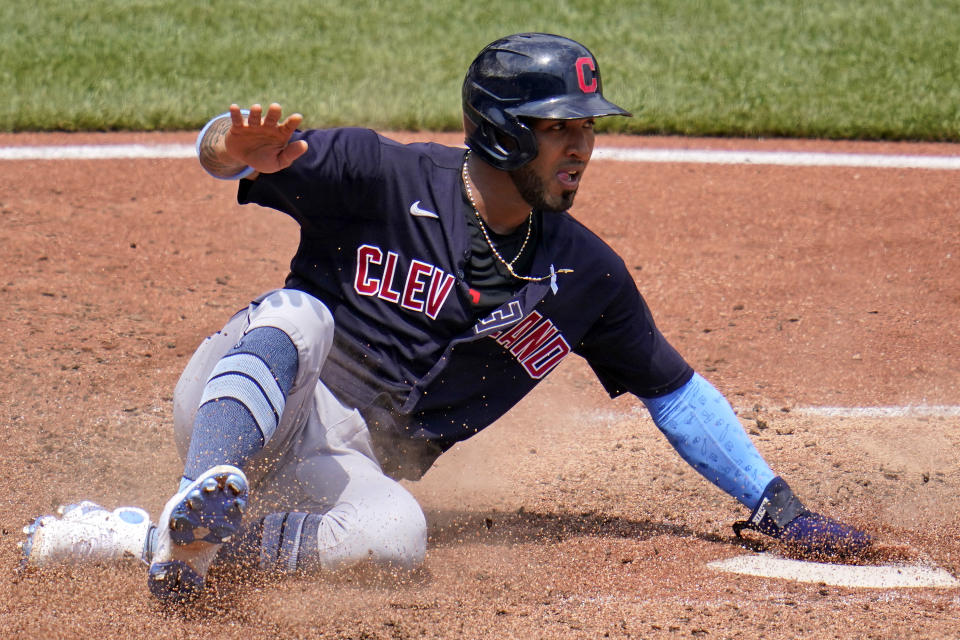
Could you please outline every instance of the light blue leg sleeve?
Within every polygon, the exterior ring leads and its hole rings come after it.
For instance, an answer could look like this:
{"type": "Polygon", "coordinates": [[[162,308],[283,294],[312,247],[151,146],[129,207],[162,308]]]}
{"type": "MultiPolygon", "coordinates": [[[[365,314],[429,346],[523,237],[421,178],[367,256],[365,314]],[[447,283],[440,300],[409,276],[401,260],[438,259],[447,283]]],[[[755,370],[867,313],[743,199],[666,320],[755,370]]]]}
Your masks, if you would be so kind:
{"type": "Polygon", "coordinates": [[[753,444],[724,396],[699,374],[695,373],[690,381],[679,389],[662,397],[642,399],[657,426],[684,460],[708,480],[752,510],[757,505],[765,488],[775,475],[753,444]]]}

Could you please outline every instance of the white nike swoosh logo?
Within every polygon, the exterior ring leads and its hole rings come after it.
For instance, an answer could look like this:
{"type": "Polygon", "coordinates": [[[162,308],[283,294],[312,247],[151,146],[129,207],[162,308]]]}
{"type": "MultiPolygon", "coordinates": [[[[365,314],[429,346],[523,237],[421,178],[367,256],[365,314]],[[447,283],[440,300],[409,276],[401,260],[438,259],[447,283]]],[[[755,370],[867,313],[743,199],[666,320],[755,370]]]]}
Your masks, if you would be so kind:
{"type": "Polygon", "coordinates": [[[419,206],[421,201],[418,200],[411,205],[409,210],[410,214],[415,216],[432,218],[439,219],[439,217],[437,213],[424,209],[419,206]]]}

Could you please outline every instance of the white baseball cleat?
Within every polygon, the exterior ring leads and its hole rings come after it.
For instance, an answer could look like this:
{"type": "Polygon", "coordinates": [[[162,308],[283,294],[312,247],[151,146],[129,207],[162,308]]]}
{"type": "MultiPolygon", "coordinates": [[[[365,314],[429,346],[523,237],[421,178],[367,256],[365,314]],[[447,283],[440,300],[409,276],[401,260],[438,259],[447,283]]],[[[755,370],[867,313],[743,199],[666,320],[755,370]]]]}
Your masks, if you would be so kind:
{"type": "Polygon", "coordinates": [[[207,571],[221,545],[229,540],[239,530],[249,494],[248,484],[244,473],[238,468],[228,465],[219,465],[208,470],[170,499],[167,503],[158,522],[156,540],[149,571],[148,584],[151,591],[159,600],[169,603],[184,603],[196,597],[202,589],[207,571]]]}
{"type": "Polygon", "coordinates": [[[27,539],[18,543],[22,551],[21,566],[43,566],[53,564],[75,564],[129,560],[143,560],[147,539],[152,526],[147,511],[134,507],[122,507],[110,511],[90,501],[83,501],[75,504],[61,506],[57,510],[57,515],[46,515],[38,517],[23,529],[27,539]]]}

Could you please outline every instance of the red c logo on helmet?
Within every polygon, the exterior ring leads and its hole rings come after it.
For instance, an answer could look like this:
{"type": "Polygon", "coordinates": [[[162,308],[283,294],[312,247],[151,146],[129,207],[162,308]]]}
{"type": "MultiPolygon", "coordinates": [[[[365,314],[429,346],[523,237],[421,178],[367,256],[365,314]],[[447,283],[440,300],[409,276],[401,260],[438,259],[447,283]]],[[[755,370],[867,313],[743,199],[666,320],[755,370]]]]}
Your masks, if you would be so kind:
{"type": "Polygon", "coordinates": [[[581,57],[576,60],[575,64],[578,83],[581,90],[585,93],[593,93],[597,91],[598,85],[596,77],[594,73],[596,69],[595,63],[591,57],[581,57]],[[585,68],[589,68],[590,71],[589,82],[587,80],[585,68]]]}

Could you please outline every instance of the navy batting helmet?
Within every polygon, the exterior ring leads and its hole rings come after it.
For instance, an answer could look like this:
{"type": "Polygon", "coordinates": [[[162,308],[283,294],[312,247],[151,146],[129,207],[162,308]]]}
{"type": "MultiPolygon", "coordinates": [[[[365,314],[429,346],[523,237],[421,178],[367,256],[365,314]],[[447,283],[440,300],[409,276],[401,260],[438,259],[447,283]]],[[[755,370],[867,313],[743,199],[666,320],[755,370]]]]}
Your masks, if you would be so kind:
{"type": "Polygon", "coordinates": [[[491,43],[480,52],[469,68],[462,87],[463,111],[466,117],[466,145],[495,168],[508,171],[518,168],[537,156],[537,144],[535,134],[521,119],[529,118],[564,120],[618,115],[631,116],[629,112],[603,98],[599,65],[591,52],[578,42],[561,36],[541,33],[523,33],[509,36],[491,43]]]}

